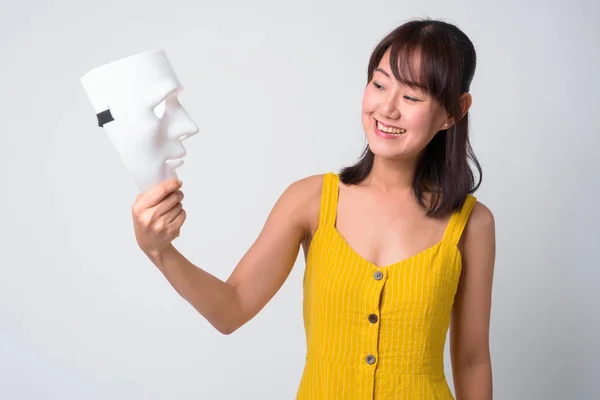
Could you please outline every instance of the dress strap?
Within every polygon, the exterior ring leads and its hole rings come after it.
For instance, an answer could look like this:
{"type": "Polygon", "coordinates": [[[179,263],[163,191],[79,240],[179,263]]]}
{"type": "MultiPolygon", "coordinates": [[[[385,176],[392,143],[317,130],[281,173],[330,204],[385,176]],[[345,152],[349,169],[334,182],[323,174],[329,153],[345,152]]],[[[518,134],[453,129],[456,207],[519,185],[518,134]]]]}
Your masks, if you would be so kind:
{"type": "Polygon", "coordinates": [[[451,217],[444,235],[443,240],[455,246],[458,245],[464,229],[472,210],[476,203],[477,199],[472,194],[468,194],[460,211],[454,212],[451,217]]]}
{"type": "Polygon", "coordinates": [[[319,226],[327,226],[325,225],[334,226],[335,224],[337,207],[338,193],[338,185],[339,177],[334,172],[329,172],[324,174],[320,205],[319,218],[319,226]]]}

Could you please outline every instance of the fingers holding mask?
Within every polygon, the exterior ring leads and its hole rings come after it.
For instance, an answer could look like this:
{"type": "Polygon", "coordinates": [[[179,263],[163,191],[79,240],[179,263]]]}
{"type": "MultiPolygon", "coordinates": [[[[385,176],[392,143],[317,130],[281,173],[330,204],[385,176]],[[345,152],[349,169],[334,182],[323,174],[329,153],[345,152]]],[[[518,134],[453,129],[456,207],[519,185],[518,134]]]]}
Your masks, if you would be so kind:
{"type": "Polygon", "coordinates": [[[173,223],[174,221],[179,215],[183,211],[183,206],[181,202],[179,202],[164,214],[164,218],[167,225],[173,223]]]}
{"type": "Polygon", "coordinates": [[[156,207],[156,215],[161,216],[165,215],[171,211],[177,204],[181,204],[182,199],[183,201],[184,195],[181,190],[176,190],[165,197],[156,207]]]}
{"type": "Polygon", "coordinates": [[[135,234],[140,248],[149,254],[157,254],[167,247],[173,239],[179,236],[181,227],[185,219],[185,212],[182,204],[183,194],[180,189],[181,185],[177,180],[171,180],[161,183],[149,191],[138,196],[132,210],[135,234]]]}
{"type": "MultiPolygon", "coordinates": [[[[159,205],[170,196],[181,188],[182,184],[181,182],[175,179],[171,179],[158,185],[151,189],[148,193],[142,194],[143,200],[142,208],[151,208],[159,205]]],[[[175,202],[167,209],[163,213],[169,210],[176,202],[175,202]]]]}

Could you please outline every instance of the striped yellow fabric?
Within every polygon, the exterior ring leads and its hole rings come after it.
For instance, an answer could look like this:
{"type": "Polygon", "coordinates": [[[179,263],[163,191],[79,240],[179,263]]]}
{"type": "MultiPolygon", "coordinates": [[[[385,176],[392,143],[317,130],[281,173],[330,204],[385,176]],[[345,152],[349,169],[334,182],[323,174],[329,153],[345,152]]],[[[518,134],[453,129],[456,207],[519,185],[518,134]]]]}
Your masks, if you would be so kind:
{"type": "Polygon", "coordinates": [[[452,308],[461,270],[461,258],[457,245],[467,220],[476,201],[469,193],[461,210],[452,215],[441,242],[404,260],[382,267],[374,265],[357,254],[335,228],[339,176],[329,171],[324,177],[318,226],[311,243],[304,273],[304,297],[303,310],[307,344],[306,362],[297,394],[296,400],[322,399],[453,399],[444,374],[443,353],[452,308]]]}

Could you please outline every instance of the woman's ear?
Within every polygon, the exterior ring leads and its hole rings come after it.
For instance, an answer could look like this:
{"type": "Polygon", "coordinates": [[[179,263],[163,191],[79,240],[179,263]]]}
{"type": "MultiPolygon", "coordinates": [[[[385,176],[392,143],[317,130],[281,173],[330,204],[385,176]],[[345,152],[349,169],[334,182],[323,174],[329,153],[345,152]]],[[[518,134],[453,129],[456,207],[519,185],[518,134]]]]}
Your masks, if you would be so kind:
{"type": "Polygon", "coordinates": [[[472,96],[467,92],[466,92],[461,95],[459,102],[460,100],[461,110],[461,119],[464,117],[470,108],[472,104],[472,96]]]}

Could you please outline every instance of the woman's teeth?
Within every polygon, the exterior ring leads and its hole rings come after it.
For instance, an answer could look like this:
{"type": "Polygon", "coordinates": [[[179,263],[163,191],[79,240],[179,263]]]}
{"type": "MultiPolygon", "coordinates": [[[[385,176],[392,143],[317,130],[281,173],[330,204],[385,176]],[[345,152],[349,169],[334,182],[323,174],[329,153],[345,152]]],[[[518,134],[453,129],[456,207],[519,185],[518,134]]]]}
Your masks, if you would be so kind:
{"type": "Polygon", "coordinates": [[[382,131],[389,134],[396,135],[401,135],[405,133],[407,132],[405,131],[407,130],[393,127],[386,127],[383,125],[378,121],[377,122],[377,128],[382,131]]]}

